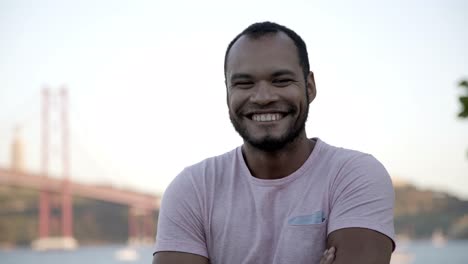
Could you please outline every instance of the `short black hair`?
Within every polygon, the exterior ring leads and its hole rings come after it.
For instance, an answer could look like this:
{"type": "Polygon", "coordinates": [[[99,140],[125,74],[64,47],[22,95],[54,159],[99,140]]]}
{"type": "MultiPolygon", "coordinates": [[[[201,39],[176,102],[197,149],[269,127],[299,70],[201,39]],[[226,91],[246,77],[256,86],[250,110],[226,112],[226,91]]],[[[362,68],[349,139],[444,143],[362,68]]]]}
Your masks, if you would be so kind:
{"type": "Polygon", "coordinates": [[[302,68],[305,80],[307,81],[307,77],[310,70],[307,48],[305,43],[301,37],[297,33],[290,29],[282,25],[272,22],[267,21],[265,22],[261,22],[255,23],[251,25],[245,29],[232,40],[229,44],[226,51],[224,61],[224,74],[226,79],[227,59],[229,52],[234,44],[241,36],[245,35],[252,38],[258,38],[270,34],[274,33],[283,32],[292,39],[297,49],[300,64],[302,68]]]}

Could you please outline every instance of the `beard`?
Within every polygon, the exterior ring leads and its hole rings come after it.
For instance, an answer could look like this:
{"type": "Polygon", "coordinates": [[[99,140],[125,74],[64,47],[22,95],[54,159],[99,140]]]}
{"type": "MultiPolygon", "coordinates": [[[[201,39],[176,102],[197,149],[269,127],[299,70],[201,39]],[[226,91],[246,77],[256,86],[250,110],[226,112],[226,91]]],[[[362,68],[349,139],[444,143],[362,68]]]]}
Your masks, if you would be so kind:
{"type": "MultiPolygon", "coordinates": [[[[242,121],[243,115],[239,113],[231,111],[229,108],[229,114],[231,122],[236,131],[243,139],[246,142],[258,149],[267,152],[274,152],[283,149],[288,145],[295,141],[304,130],[306,121],[307,121],[309,108],[308,99],[306,98],[305,106],[304,112],[300,113],[296,121],[292,123],[288,129],[280,137],[275,137],[269,134],[261,138],[257,138],[248,130],[246,126],[242,121]]],[[[289,110],[287,115],[293,115],[299,111],[297,107],[292,105],[288,105],[289,110]]]]}

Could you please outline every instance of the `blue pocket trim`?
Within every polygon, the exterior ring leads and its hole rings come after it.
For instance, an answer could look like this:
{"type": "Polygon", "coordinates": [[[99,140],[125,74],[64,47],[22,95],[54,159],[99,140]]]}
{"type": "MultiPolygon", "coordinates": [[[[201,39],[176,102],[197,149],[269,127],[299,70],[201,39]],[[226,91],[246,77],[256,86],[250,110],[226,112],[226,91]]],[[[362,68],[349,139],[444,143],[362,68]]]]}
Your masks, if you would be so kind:
{"type": "Polygon", "coordinates": [[[317,211],[312,214],[308,215],[297,216],[289,219],[288,222],[289,225],[303,225],[318,224],[324,222],[325,219],[322,211],[317,211]]]}

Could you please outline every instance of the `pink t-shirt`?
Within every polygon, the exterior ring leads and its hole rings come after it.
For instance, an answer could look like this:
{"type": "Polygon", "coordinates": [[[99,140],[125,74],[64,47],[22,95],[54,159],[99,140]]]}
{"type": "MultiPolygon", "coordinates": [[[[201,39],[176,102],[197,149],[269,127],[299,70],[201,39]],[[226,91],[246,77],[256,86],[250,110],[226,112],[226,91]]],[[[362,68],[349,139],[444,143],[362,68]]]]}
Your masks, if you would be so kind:
{"type": "Polygon", "coordinates": [[[393,210],[394,202],[394,193],[390,177],[384,167],[373,156],[359,152],[331,146],[317,138],[317,143],[311,155],[299,169],[287,177],[273,180],[264,180],[253,177],[245,163],[240,147],[220,156],[207,159],[195,165],[186,168],[174,179],[164,194],[160,211],[155,251],[176,251],[196,254],[209,258],[212,264],[253,264],[318,263],[325,248],[327,235],[338,229],[352,227],[361,227],[375,230],[394,240],[393,210]]]}

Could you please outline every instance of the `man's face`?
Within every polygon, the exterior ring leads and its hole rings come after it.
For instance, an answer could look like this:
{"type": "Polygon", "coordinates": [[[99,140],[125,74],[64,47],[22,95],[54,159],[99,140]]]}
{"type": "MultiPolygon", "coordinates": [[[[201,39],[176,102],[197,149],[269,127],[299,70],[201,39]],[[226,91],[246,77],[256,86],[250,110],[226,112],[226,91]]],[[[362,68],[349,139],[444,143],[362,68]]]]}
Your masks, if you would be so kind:
{"type": "Polygon", "coordinates": [[[308,105],[315,96],[315,86],[312,73],[307,76],[308,82],[306,83],[299,61],[296,45],[285,33],[273,33],[254,39],[244,35],[232,46],[227,59],[226,75],[227,95],[227,100],[231,122],[236,130],[246,142],[259,149],[266,151],[275,151],[284,147],[295,139],[303,132],[308,113],[308,105]]]}

